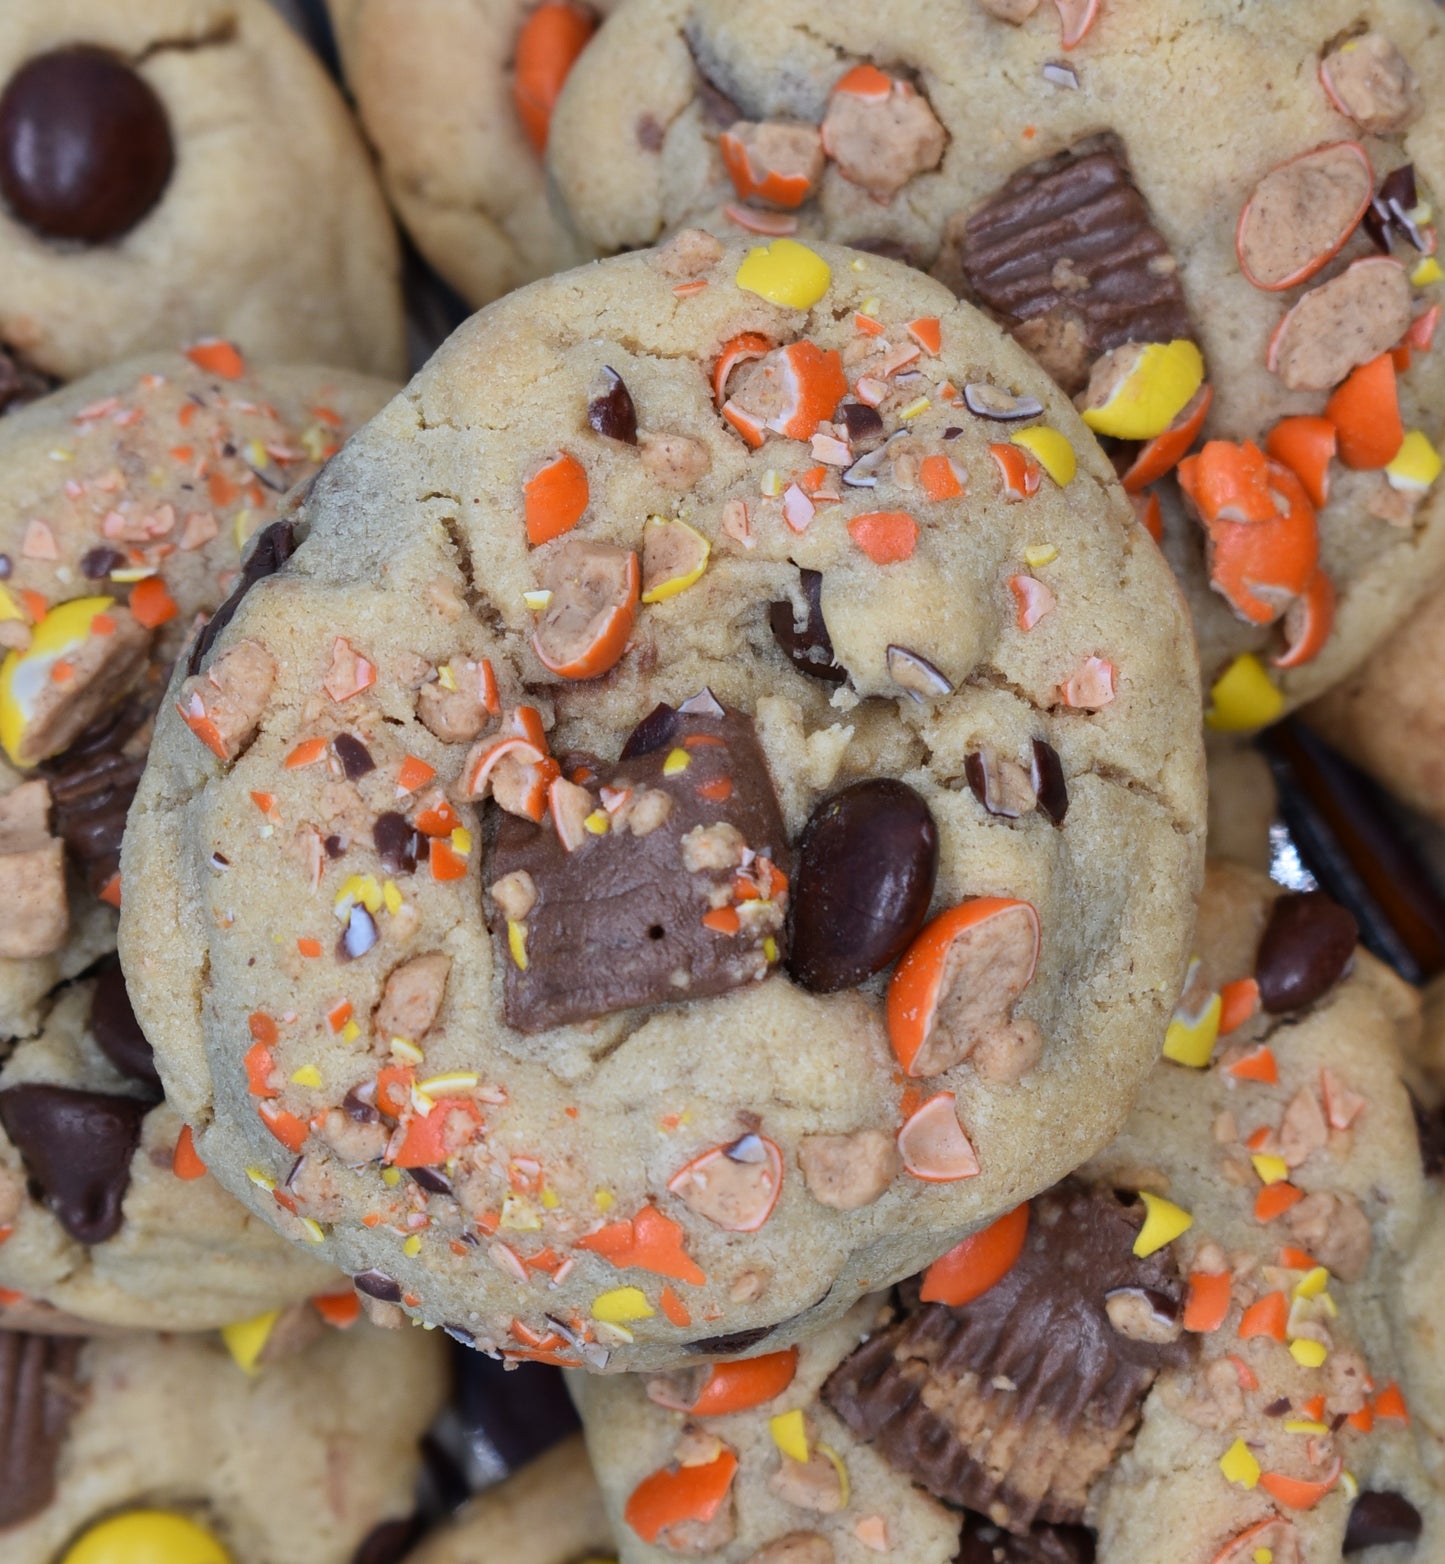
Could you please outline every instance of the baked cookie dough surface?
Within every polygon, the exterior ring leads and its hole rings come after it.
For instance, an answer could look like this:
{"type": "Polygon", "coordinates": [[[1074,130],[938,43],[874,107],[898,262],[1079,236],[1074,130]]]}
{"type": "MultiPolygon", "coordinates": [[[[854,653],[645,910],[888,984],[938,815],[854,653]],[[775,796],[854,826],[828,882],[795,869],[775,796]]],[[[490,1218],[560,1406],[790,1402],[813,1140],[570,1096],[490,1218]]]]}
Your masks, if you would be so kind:
{"type": "Polygon", "coordinates": [[[61,380],[207,334],[227,336],[261,358],[330,363],[374,374],[398,374],[405,364],[396,236],[362,142],[341,97],[310,50],[265,0],[166,0],[143,6],[114,6],[98,0],[18,0],[0,16],[0,343],[10,362],[4,381],[33,372],[61,380]]]}
{"type": "Polygon", "coordinates": [[[695,233],[654,254],[622,258],[537,284],[477,315],[327,469],[298,514],[299,550],[252,591],[171,690],[125,839],[123,953],[132,996],[173,1103],[225,1187],[381,1298],[492,1351],[616,1370],[805,1334],[1075,1165],[1114,1133],[1155,1056],[1183,974],[1200,861],[1204,803],[1193,647],[1174,583],[1068,403],[1000,331],[916,272],[837,248],[723,246],[695,233]],[[913,977],[884,981],[906,946],[913,977]]]}
{"type": "Polygon", "coordinates": [[[1070,1177],[888,1297],[872,1299],[791,1351],[650,1377],[568,1376],[626,1564],[646,1564],[681,1555],[754,1564],[859,1564],[881,1553],[917,1564],[1084,1564],[1253,1564],[1265,1549],[1276,1564],[1352,1559],[1434,1560],[1442,1547],[1436,1304],[1441,1268],[1438,1116],[1416,1116],[1406,1082],[1419,1030],[1419,997],[1355,944],[1350,917],[1318,893],[1291,896],[1243,867],[1211,866],[1202,904],[1195,971],[1168,1048],[1119,1138],[1070,1177]]]}
{"type": "Polygon", "coordinates": [[[1165,396],[1166,410],[1131,426],[1118,403],[1097,425],[1164,543],[1193,610],[1206,689],[1219,726],[1254,729],[1339,682],[1410,612],[1445,565],[1438,473],[1445,371],[1434,345],[1440,286],[1432,216],[1445,183],[1443,14],[1431,0],[1281,0],[1245,7],[1223,0],[1060,6],[956,0],[928,8],[892,0],[860,8],[787,0],[629,0],[577,64],[555,112],[548,160],[577,232],[603,252],[650,243],[684,225],[819,237],[902,256],[937,275],[1008,325],[1072,395],[1098,404],[1132,363],[1136,393],[1165,396]],[[1199,436],[1205,457],[1177,469],[1192,493],[1189,512],[1168,469],[1199,436]],[[1135,442],[1167,426],[1171,449],[1135,442]]]}

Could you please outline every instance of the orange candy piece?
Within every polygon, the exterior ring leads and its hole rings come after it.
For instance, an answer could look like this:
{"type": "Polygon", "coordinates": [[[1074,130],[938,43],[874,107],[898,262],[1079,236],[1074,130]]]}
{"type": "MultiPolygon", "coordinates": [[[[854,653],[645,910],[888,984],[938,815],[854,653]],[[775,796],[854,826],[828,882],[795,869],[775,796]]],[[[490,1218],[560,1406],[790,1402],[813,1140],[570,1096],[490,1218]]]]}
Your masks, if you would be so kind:
{"type": "Polygon", "coordinates": [[[1338,433],[1333,421],[1324,417],[1297,416],[1283,419],[1270,431],[1266,441],[1268,454],[1292,470],[1301,481],[1312,503],[1321,508],[1328,502],[1330,466],[1338,451],[1338,433]]]}
{"type": "Polygon", "coordinates": [[[1231,1276],[1227,1273],[1213,1273],[1195,1272],[1190,1275],[1188,1291],[1183,1318],[1183,1326],[1186,1331],[1197,1333],[1211,1333],[1221,1328],[1227,1316],[1231,1298],[1231,1276]]]}
{"type": "Polygon", "coordinates": [[[1406,435],[1399,405],[1397,373],[1391,355],[1387,353],[1354,370],[1328,401],[1325,415],[1337,428],[1340,460],[1354,470],[1378,470],[1388,465],[1398,453],[1406,435]]]}
{"type": "Polygon", "coordinates": [[[172,1171],[175,1176],[184,1181],[192,1181],[203,1177],[208,1170],[195,1149],[193,1133],[189,1125],[183,1125],[172,1157],[172,1171]]]}
{"type": "Polygon", "coordinates": [[[586,510],[590,495],[587,474],[581,463],[568,453],[563,452],[541,469],[524,485],[523,494],[528,543],[535,547],[573,530],[586,510]]]}
{"type": "Polygon", "coordinates": [[[240,379],[245,374],[245,364],[242,356],[233,343],[220,339],[207,339],[196,343],[186,350],[186,357],[199,368],[226,380],[240,379]]]}
{"type": "Polygon", "coordinates": [[[937,1302],[956,1308],[979,1297],[1007,1275],[1022,1252],[1029,1225],[1029,1203],[1025,1202],[979,1232],[970,1236],[930,1265],[924,1274],[920,1297],[923,1303],[937,1302]]]}
{"type": "Polygon", "coordinates": [[[1260,1003],[1258,983],[1253,977],[1228,982],[1220,989],[1221,1009],[1219,1028],[1221,1037],[1231,1033],[1257,1013],[1260,1003]]]}
{"type": "Polygon", "coordinates": [[[594,33],[597,23],[591,14],[580,7],[557,0],[547,0],[530,15],[518,35],[514,62],[513,97],[515,109],[527,138],[539,154],[546,150],[552,113],[568,75],[594,33]]]}
{"type": "Polygon", "coordinates": [[[1247,1307],[1243,1313],[1238,1332],[1240,1339],[1244,1340],[1263,1335],[1282,1343],[1286,1338],[1286,1327],[1289,1311],[1288,1299],[1283,1291],[1273,1291],[1247,1307]]]}
{"type": "Polygon", "coordinates": [[[1185,456],[1201,431],[1213,399],[1212,387],[1205,383],[1165,431],[1143,445],[1134,461],[1121,479],[1125,491],[1135,495],[1172,471],[1185,456]]]}
{"type": "Polygon", "coordinates": [[[273,1056],[265,1043],[259,1040],[253,1043],[243,1059],[250,1095],[269,1099],[278,1093],[269,1083],[269,1078],[275,1068],[273,1056]]]}
{"type": "Polygon", "coordinates": [[[802,173],[788,175],[766,167],[760,171],[754,168],[745,143],[730,131],[724,131],[719,138],[719,148],[725,168],[740,199],[745,201],[756,197],[779,208],[793,209],[803,204],[811,194],[812,182],[802,173]]]}
{"type": "Polygon", "coordinates": [[[834,93],[844,93],[869,100],[880,101],[885,99],[892,93],[893,79],[872,64],[863,64],[851,68],[833,87],[834,93]]]}
{"type": "Polygon", "coordinates": [[[915,549],[919,529],[916,520],[907,512],[872,512],[856,516],[848,523],[848,530],[855,543],[875,564],[884,565],[901,562],[911,557],[915,549]]]}
{"type": "Polygon", "coordinates": [[[1336,593],[1330,577],[1321,569],[1316,569],[1299,598],[1285,612],[1285,629],[1288,643],[1286,651],[1273,658],[1273,665],[1278,668],[1289,669],[1302,666],[1320,655],[1333,629],[1335,619],[1336,593]]]}
{"type": "Polygon", "coordinates": [[[456,852],[446,838],[434,837],[429,840],[429,866],[434,881],[449,882],[465,878],[467,871],[466,859],[456,852]]]}
{"type": "Polygon", "coordinates": [[[1302,1510],[1311,1508],[1332,1491],[1338,1482],[1343,1468],[1342,1457],[1337,1456],[1330,1477],[1314,1481],[1296,1478],[1272,1471],[1261,1472],[1258,1485],[1280,1504],[1288,1508],[1302,1510]]]}
{"type": "Polygon", "coordinates": [[[633,552],[628,555],[623,586],[624,596],[605,613],[598,616],[596,634],[588,645],[565,662],[552,661],[544,652],[540,636],[534,633],[532,645],[539,659],[550,671],[564,678],[583,680],[598,677],[608,671],[621,659],[632,635],[640,599],[640,568],[637,554],[633,552]]]}
{"type": "Polygon", "coordinates": [[[1272,521],[1277,513],[1277,506],[1269,491],[1269,470],[1267,458],[1253,442],[1209,441],[1199,453],[1179,463],[1179,482],[1207,526],[1220,521],[1260,523],[1272,521]]]}
{"type": "Polygon", "coordinates": [[[257,1111],[264,1124],[276,1139],[291,1152],[299,1154],[303,1148],[309,1132],[306,1121],[270,1102],[263,1102],[258,1105],[257,1111]]]}
{"type": "Polygon", "coordinates": [[[359,1319],[361,1307],[359,1296],[353,1291],[343,1293],[312,1296],[310,1301],[324,1322],[336,1329],[347,1329],[359,1319]]]}
{"type": "Polygon", "coordinates": [[[1274,1053],[1267,1045],[1261,1045],[1227,1066],[1227,1073],[1235,1079],[1251,1081],[1262,1084],[1277,1084],[1279,1079],[1277,1063],[1274,1053]]]}
{"type": "Polygon", "coordinates": [[[130,596],[129,605],[132,616],[145,628],[154,628],[176,617],[179,611],[160,576],[149,576],[136,583],[130,596]]]}
{"type": "Polygon", "coordinates": [[[688,1406],[678,1405],[672,1409],[698,1416],[723,1416],[754,1409],[776,1398],[791,1384],[796,1374],[798,1349],[793,1347],[754,1358],[710,1364],[695,1400],[688,1406]]]}
{"type": "Polygon", "coordinates": [[[1277,1219],[1304,1198],[1302,1191],[1285,1180],[1264,1187],[1257,1193],[1254,1209],[1255,1220],[1264,1223],[1277,1219]]]}
{"type": "Polygon", "coordinates": [[[620,1269],[634,1268],[697,1286],[706,1283],[706,1276],[685,1250],[685,1232],[679,1223],[649,1204],[641,1209],[633,1219],[611,1223],[577,1241],[576,1247],[597,1254],[620,1269]]]}
{"type": "Polygon", "coordinates": [[[924,458],[919,467],[919,479],[926,498],[933,503],[962,496],[966,491],[953,464],[947,456],[936,453],[924,458]]]}
{"type": "Polygon", "coordinates": [[[1010,500],[1021,500],[1037,493],[1042,481],[1042,469],[1037,461],[1019,446],[1009,443],[993,443],[988,448],[999,470],[1003,494],[1010,500]]]}
{"type": "Polygon", "coordinates": [[[629,1497],[624,1508],[624,1520],[646,1543],[654,1544],[665,1530],[689,1521],[705,1524],[713,1519],[728,1494],[738,1467],[737,1456],[725,1446],[713,1461],[699,1465],[660,1469],[643,1480],[629,1497]]]}
{"type": "MultiPolygon", "coordinates": [[[[452,1123],[459,1115],[469,1118],[473,1127],[481,1123],[480,1111],[471,1099],[458,1097],[442,1097],[437,1099],[427,1116],[415,1115],[408,1121],[400,1144],[394,1151],[388,1148],[387,1159],[392,1165],[403,1169],[443,1164],[457,1150],[461,1141],[452,1131],[452,1123]]],[[[471,1132],[465,1131],[462,1140],[471,1132]]]]}

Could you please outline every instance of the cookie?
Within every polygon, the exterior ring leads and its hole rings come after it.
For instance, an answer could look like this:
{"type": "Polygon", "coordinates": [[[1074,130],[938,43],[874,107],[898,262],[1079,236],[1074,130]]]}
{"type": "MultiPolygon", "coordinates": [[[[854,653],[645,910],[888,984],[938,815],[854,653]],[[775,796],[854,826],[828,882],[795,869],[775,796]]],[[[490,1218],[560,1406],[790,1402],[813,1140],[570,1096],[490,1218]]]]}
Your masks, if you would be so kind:
{"type": "Polygon", "coordinates": [[[470,1502],[442,1526],[433,1531],[407,1559],[405,1564],[470,1564],[479,1558],[496,1557],[513,1564],[602,1564],[615,1554],[601,1496],[591,1471],[580,1435],[575,1435],[470,1502]]]}
{"type": "Polygon", "coordinates": [[[693,233],[670,247],[540,282],[481,313],[327,469],[299,513],[308,538],[280,573],[258,584],[170,693],[126,837],[123,960],[168,1092],[221,1182],[275,1222],[282,1196],[360,1288],[494,1351],[616,1370],[803,1334],[1081,1160],[1113,1131],[1156,1052],[1187,954],[1203,812],[1194,662],[1185,617],[1166,570],[1067,402],[999,330],[905,267],[826,246],[730,247],[693,233]]]}
{"type": "Polygon", "coordinates": [[[469,0],[448,4],[431,0],[327,0],[346,79],[377,157],[385,189],[412,238],[435,269],[473,306],[481,306],[515,287],[582,261],[588,253],[553,212],[542,161],[551,109],[568,71],[617,0],[469,0]]]}
{"type": "Polygon", "coordinates": [[[1432,1342],[1444,1258],[1438,1165],[1421,1156],[1405,1079],[1420,1020],[1416,995],[1355,944],[1352,919],[1319,893],[1287,894],[1244,867],[1213,865],[1203,896],[1195,977],[1161,1062],[1118,1140],[1082,1167],[898,1288],[788,1351],[652,1376],[569,1376],[625,1564],[687,1556],[762,1564],[859,1564],[879,1553],[915,1564],[1159,1564],[1299,1563],[1357,1556],[1436,1559],[1445,1533],[1435,1427],[1442,1359],[1404,1344],[1432,1342]]]}
{"type": "Polygon", "coordinates": [[[1257,748],[1231,738],[1217,737],[1206,744],[1209,798],[1208,811],[1208,852],[1211,859],[1243,864],[1268,872],[1272,859],[1271,827],[1278,813],[1278,791],[1269,764],[1257,748]]]}
{"type": "Polygon", "coordinates": [[[0,1291],[51,1305],[84,1322],[144,1329],[198,1330],[218,1328],[315,1295],[347,1290],[347,1282],[302,1250],[288,1245],[207,1177],[178,1114],[165,1103],[147,1044],[131,1012],[118,962],[112,956],[98,977],[63,988],[37,1038],[18,1044],[0,1072],[0,1291]]]}
{"type": "Polygon", "coordinates": [[[1445,562],[1438,456],[1445,372],[1433,347],[1440,290],[1431,213],[1444,184],[1445,38],[1432,0],[1336,0],[1242,8],[1226,0],[1163,0],[1144,6],[957,0],[926,8],[896,0],[858,10],[802,0],[630,0],[578,64],[557,106],[548,158],[578,234],[602,251],[649,243],[682,225],[819,237],[900,255],[932,271],[1005,324],[1078,401],[1164,545],[1191,602],[1215,724],[1254,729],[1343,679],[1412,609],[1445,562]]]}
{"type": "Polygon", "coordinates": [[[150,721],[175,657],[199,619],[213,612],[231,589],[250,539],[273,520],[289,487],[310,478],[348,432],[391,394],[385,382],[330,369],[252,367],[230,343],[211,342],[178,354],[154,355],[102,371],[0,422],[0,829],[0,1037],[29,1036],[43,1019],[45,995],[114,947],[120,836],[149,741],[150,721]]]}
{"type": "Polygon", "coordinates": [[[330,1330],[281,1365],[247,1375],[215,1337],[136,1335],[92,1341],[0,1333],[0,1542],[7,1564],[84,1564],[113,1559],[183,1558],[201,1564],[356,1564],[371,1536],[410,1514],[421,1463],[419,1440],[446,1398],[446,1355],[439,1340],[420,1331],[380,1332],[363,1323],[344,1333],[330,1330]]]}
{"type": "Polygon", "coordinates": [[[405,365],[398,245],[363,145],[337,91],[305,44],[264,0],[167,0],[141,7],[116,7],[99,0],[18,0],[0,23],[0,403],[38,377],[65,382],[133,355],[208,335],[226,336],[262,359],[328,363],[376,374],[399,374],[405,365]]]}

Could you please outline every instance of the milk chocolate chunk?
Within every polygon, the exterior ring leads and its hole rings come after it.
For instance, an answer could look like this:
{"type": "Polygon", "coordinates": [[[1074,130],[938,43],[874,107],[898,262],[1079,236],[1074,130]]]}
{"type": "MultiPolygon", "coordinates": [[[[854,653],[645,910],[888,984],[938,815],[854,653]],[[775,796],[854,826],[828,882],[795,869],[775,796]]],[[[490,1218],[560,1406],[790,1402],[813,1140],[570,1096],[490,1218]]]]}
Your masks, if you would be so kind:
{"type": "Polygon", "coordinates": [[[116,748],[93,748],[83,739],[48,765],[56,834],[63,839],[72,862],[81,871],[91,892],[99,896],[119,870],[121,846],[128,811],[144,769],[145,754],[131,755],[119,748],[122,733],[113,732],[116,748]]]}
{"type": "Polygon", "coordinates": [[[1023,1535],[1013,1535],[982,1517],[966,1513],[959,1552],[954,1564],[1094,1564],[1096,1551],[1093,1533],[1084,1527],[1039,1525],[1023,1535]]]}
{"type": "Polygon", "coordinates": [[[859,1438],[872,1442],[887,1461],[937,1498],[975,1511],[1022,1538],[1039,1522],[1076,1527],[1083,1519],[1089,1489],[1127,1443],[1139,1421],[1144,1398],[1162,1367],[1184,1363],[1194,1348],[1189,1340],[1153,1342],[1119,1332],[1110,1321],[1107,1298],[1125,1288],[1157,1296],[1171,1308],[1181,1309],[1184,1288],[1168,1249],[1142,1260],[1132,1253],[1143,1212],[1106,1189],[1090,1189],[1069,1179],[1034,1200],[1025,1250],[1007,1275],[975,1301],[959,1308],[920,1303],[916,1280],[900,1289],[899,1318],[847,1358],[824,1385],[824,1398],[859,1438]]]}
{"type": "Polygon", "coordinates": [[[279,571],[299,547],[294,525],[290,520],[275,521],[258,533],[231,593],[200,632],[191,648],[186,671],[193,676],[199,673],[205,658],[235,614],[246,594],[261,580],[279,571]]]}
{"type": "Polygon", "coordinates": [[[821,609],[822,573],[804,568],[800,573],[800,584],[806,608],[805,619],[799,626],[791,600],[776,601],[769,605],[769,625],[776,642],[799,672],[828,683],[837,684],[846,682],[847,670],[836,662],[832,643],[821,609]]]}
{"type": "Polygon", "coordinates": [[[1417,1542],[1422,1532],[1422,1516],[1414,1505],[1400,1494],[1387,1491],[1365,1490],[1360,1493],[1350,1512],[1342,1551],[1347,1555],[1370,1548],[1417,1542]]]}
{"type": "Polygon", "coordinates": [[[0,1123],[19,1153],[34,1187],[66,1231],[81,1244],[97,1244],[113,1236],[121,1226],[123,1201],[130,1182],[130,1167],[150,1104],[136,1098],[48,1084],[26,1083],[0,1091],[0,1123]]]}
{"type": "Polygon", "coordinates": [[[1343,975],[1353,955],[1359,932],[1354,917],[1321,891],[1286,894],[1274,901],[1256,956],[1256,974],[1263,1011],[1274,1015],[1309,1006],[1324,996],[1343,975]]]}
{"type": "Polygon", "coordinates": [[[78,44],[37,56],[16,70],[0,96],[0,192],[15,217],[43,239],[97,245],[117,240],[137,225],[157,204],[173,171],[175,155],[166,109],[151,85],[122,59],[102,48],[78,44]]]}
{"type": "Polygon", "coordinates": [[[112,1064],[125,1075],[152,1088],[157,1098],[161,1096],[161,1081],[155,1066],[153,1051],[134,1014],[118,957],[110,956],[98,969],[92,994],[89,1022],[90,1031],[97,1044],[112,1064]]]}
{"type": "Polygon", "coordinates": [[[1163,342],[1195,336],[1173,258],[1129,172],[1123,145],[1115,135],[1095,135],[1060,153],[1020,169],[1004,187],[969,216],[955,219],[946,238],[942,269],[962,284],[961,293],[989,310],[1071,395],[1084,388],[1094,359],[1129,342],[1163,342]]]}
{"type": "Polygon", "coordinates": [[[507,1023],[528,1034],[626,1009],[719,994],[766,975],[782,948],[787,895],[781,888],[733,902],[737,877],[750,875],[761,891],[775,880],[761,859],[791,877],[791,860],[779,804],[750,718],[708,702],[715,711],[658,708],[645,719],[614,766],[600,768],[582,784],[608,829],[564,834],[550,815],[539,826],[515,814],[501,816],[483,882],[491,885],[520,870],[528,874],[537,898],[520,926],[524,932],[525,968],[513,957],[513,937],[499,908],[487,906],[505,972],[504,1000],[507,1023]]]}
{"type": "Polygon", "coordinates": [[[0,1530],[18,1525],[45,1510],[55,1495],[57,1465],[71,1416],[81,1399],[74,1375],[83,1340],[7,1331],[0,1334],[0,1530]]]}

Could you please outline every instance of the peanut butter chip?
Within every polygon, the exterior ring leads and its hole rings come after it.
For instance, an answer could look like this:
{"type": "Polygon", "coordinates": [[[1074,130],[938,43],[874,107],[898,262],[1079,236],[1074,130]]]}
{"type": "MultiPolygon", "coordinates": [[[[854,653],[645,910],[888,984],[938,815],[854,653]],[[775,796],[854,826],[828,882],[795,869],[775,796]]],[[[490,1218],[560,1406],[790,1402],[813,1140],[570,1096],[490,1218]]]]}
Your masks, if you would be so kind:
{"type": "Polygon", "coordinates": [[[1328,390],[1342,382],[1353,369],[1369,362],[1399,343],[1412,321],[1411,287],[1403,266],[1383,256],[1353,263],[1345,272],[1308,292],[1285,318],[1270,355],[1270,366],[1290,390],[1328,390]]]}

